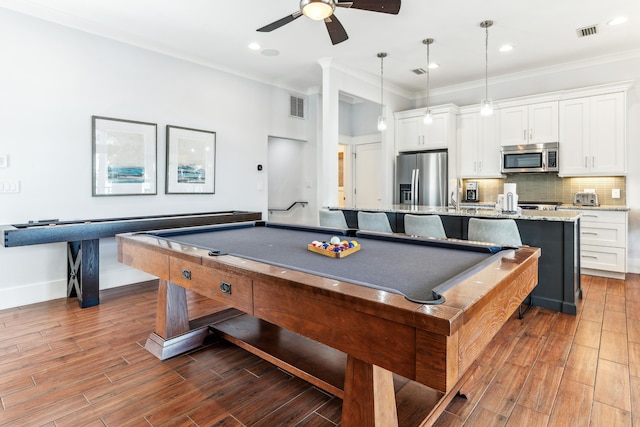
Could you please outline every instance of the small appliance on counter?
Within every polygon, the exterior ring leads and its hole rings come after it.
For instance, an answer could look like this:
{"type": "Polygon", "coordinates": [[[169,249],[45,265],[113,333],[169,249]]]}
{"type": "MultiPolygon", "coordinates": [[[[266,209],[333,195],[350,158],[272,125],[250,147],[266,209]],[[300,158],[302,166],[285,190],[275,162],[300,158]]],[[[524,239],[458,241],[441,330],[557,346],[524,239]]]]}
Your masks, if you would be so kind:
{"type": "Polygon", "coordinates": [[[595,207],[599,206],[598,195],[594,192],[578,192],[574,194],[574,200],[573,204],[577,206],[595,206],[595,207]]]}
{"type": "Polygon", "coordinates": [[[517,213],[522,212],[518,206],[518,196],[516,192],[516,183],[505,183],[504,185],[503,194],[499,194],[496,205],[496,210],[506,213],[517,213]]]}
{"type": "Polygon", "coordinates": [[[479,202],[479,198],[478,183],[477,181],[468,181],[466,184],[465,196],[466,202],[479,202]]]}

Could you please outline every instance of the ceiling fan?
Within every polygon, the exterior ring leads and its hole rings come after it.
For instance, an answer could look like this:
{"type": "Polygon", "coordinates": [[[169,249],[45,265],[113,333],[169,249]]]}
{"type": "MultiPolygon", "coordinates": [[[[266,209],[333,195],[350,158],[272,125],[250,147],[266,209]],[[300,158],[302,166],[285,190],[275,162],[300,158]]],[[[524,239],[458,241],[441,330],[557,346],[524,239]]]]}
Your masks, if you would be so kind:
{"type": "Polygon", "coordinates": [[[333,45],[340,43],[348,39],[348,36],[344,28],[334,13],[335,7],[351,8],[383,13],[398,14],[401,6],[401,0],[353,0],[349,1],[331,0],[300,0],[300,10],[263,27],[258,29],[259,32],[270,32],[281,27],[289,23],[303,15],[315,20],[324,20],[328,32],[333,45]]]}

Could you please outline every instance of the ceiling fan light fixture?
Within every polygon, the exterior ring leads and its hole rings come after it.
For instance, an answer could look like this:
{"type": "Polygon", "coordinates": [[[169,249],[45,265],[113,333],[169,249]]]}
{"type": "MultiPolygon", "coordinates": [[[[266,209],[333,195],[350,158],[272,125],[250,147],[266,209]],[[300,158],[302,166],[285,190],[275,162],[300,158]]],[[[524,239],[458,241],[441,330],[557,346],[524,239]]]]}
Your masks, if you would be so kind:
{"type": "Polygon", "coordinates": [[[315,20],[323,20],[327,18],[333,14],[335,8],[335,4],[334,0],[301,0],[300,4],[300,8],[303,14],[308,17],[315,20]]]}

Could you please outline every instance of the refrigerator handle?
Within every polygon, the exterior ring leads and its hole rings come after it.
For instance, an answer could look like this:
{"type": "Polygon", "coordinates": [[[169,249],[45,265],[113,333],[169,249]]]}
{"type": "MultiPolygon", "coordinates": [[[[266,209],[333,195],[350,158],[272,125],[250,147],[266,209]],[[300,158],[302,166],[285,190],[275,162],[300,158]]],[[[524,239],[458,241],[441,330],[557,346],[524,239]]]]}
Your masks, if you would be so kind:
{"type": "Polygon", "coordinates": [[[415,200],[415,185],[416,169],[412,169],[411,182],[411,183],[410,204],[414,204],[415,200]]]}
{"type": "Polygon", "coordinates": [[[419,202],[419,177],[420,171],[419,169],[415,169],[414,188],[414,193],[413,204],[418,206],[419,202]]]}

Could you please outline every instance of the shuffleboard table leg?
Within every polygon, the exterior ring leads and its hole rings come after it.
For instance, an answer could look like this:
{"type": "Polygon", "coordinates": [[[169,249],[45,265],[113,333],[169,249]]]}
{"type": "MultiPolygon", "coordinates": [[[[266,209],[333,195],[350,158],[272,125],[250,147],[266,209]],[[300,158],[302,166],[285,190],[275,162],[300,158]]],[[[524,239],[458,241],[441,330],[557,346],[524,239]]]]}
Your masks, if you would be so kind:
{"type": "Polygon", "coordinates": [[[345,375],[345,381],[342,417],[342,427],[398,427],[398,420],[392,372],[358,359],[348,354],[345,375]]]}
{"type": "Polygon", "coordinates": [[[68,242],[68,282],[67,291],[68,297],[77,297],[79,306],[85,308],[98,305],[100,301],[99,294],[99,239],[93,239],[81,241],[68,242]]]}

